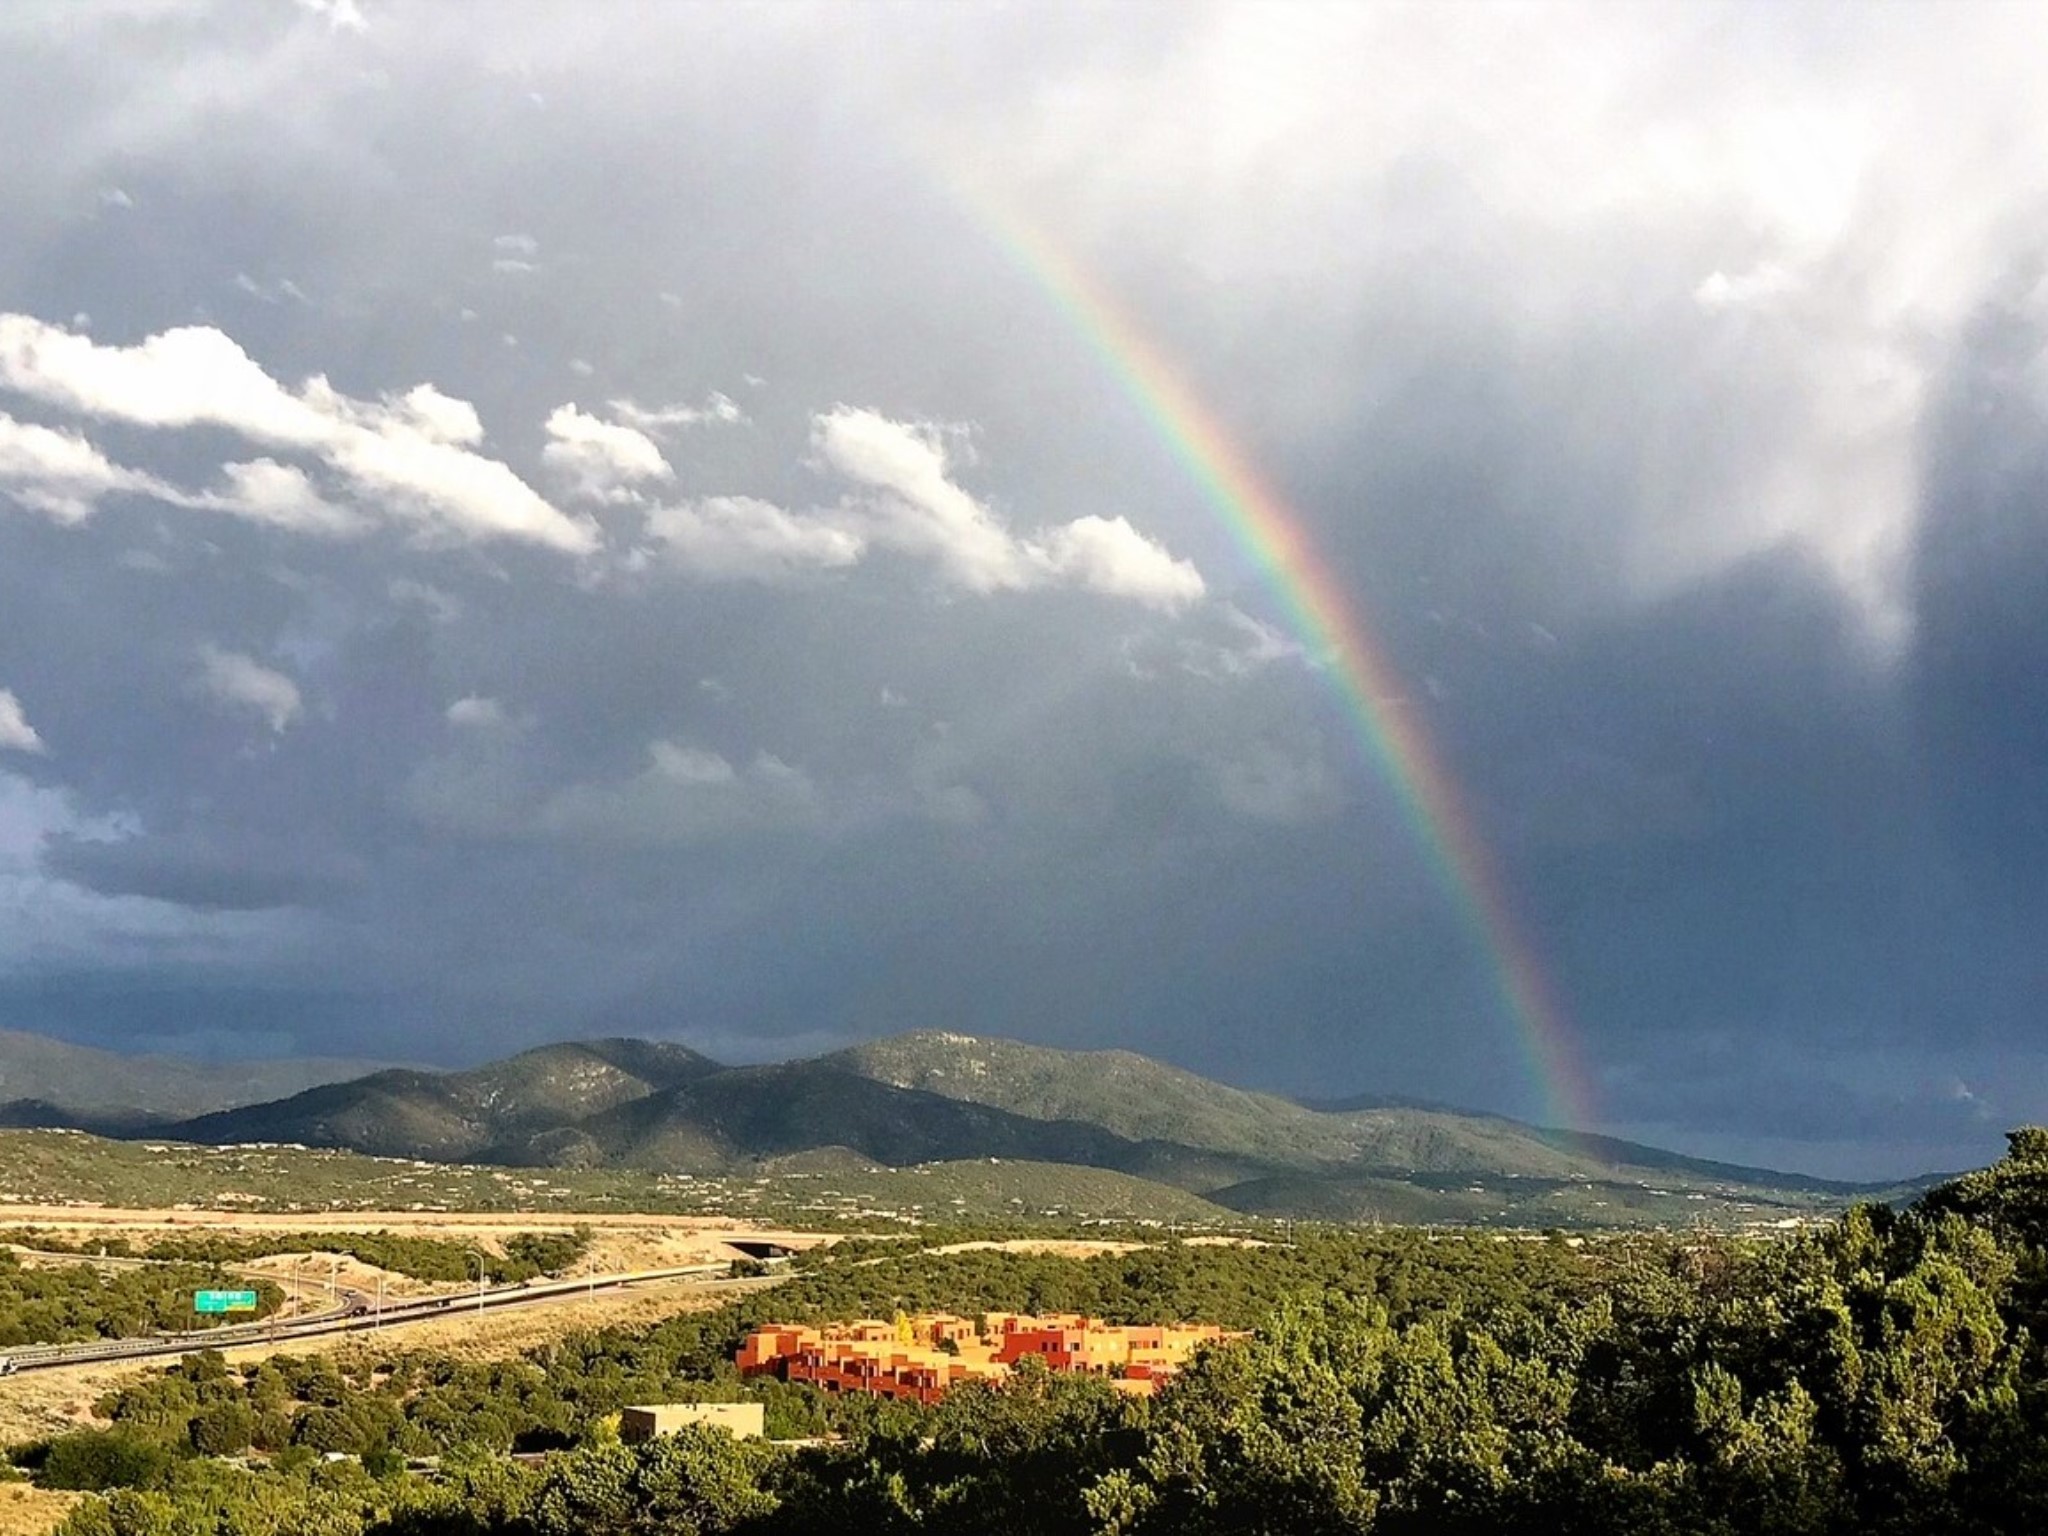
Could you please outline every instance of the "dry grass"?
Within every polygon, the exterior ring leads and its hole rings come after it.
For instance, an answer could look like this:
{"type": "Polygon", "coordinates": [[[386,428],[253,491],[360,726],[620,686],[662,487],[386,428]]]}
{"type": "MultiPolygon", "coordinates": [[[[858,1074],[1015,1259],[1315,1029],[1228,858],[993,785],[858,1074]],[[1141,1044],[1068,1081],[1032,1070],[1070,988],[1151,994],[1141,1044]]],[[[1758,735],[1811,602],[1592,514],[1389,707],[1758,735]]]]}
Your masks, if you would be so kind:
{"type": "Polygon", "coordinates": [[[1122,1254],[1140,1250],[1151,1245],[1124,1241],[1065,1239],[1010,1239],[965,1241],[936,1247],[926,1251],[942,1255],[978,1251],[995,1251],[1028,1255],[1085,1259],[1106,1254],[1122,1254]]]}
{"type": "Polygon", "coordinates": [[[38,1489],[23,1483],[0,1484],[0,1536],[46,1536],[83,1495],[77,1493],[38,1489]]]}

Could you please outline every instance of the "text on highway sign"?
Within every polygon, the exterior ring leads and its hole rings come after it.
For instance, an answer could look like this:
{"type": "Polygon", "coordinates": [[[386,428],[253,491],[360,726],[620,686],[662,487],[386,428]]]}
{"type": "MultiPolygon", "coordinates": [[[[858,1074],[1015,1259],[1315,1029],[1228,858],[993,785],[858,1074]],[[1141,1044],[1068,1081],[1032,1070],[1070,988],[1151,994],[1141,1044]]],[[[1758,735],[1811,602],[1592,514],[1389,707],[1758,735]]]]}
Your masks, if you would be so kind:
{"type": "Polygon", "coordinates": [[[254,1311],[258,1305],[258,1293],[254,1290],[200,1290],[195,1293],[194,1308],[196,1313],[222,1313],[234,1311],[254,1311]]]}

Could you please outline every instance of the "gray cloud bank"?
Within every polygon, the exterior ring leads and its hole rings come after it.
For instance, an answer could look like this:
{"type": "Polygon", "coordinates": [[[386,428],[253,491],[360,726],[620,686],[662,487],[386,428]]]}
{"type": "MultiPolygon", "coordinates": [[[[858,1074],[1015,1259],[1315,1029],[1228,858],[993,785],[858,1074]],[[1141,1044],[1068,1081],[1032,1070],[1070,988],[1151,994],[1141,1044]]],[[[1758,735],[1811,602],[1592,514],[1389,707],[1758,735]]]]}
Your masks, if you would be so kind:
{"type": "Polygon", "coordinates": [[[1592,1061],[1611,1126],[1714,1152],[1873,1175],[1987,1157],[2008,1121],[2047,1114],[2048,922],[2048,344],[2048,136],[2037,31],[1997,8],[840,7],[502,7],[492,28],[434,4],[12,6],[0,19],[0,192],[0,853],[0,1020],[104,1043],[478,1058],[565,1033],[640,1029],[753,1054],[926,1024],[1135,1048],[1281,1090],[1382,1089],[1530,1113],[1540,1106],[1476,952],[1278,598],[1118,369],[986,208],[1007,208],[1103,289],[1297,511],[1316,560],[1382,630],[1415,711],[1463,782],[1592,1061]]]}

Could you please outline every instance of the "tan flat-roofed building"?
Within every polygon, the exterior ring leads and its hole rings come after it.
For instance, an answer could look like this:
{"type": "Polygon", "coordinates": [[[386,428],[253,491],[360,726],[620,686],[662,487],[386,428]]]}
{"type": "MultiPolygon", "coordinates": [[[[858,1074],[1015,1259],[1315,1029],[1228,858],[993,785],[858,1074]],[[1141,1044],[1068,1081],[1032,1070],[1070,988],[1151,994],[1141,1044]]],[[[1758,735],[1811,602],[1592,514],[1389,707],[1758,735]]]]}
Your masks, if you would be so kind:
{"type": "Polygon", "coordinates": [[[737,1438],[762,1438],[765,1434],[765,1409],[763,1403],[696,1403],[629,1406],[621,1411],[619,1431],[622,1442],[633,1443],[676,1432],[690,1425],[702,1424],[727,1430],[737,1438]]]}

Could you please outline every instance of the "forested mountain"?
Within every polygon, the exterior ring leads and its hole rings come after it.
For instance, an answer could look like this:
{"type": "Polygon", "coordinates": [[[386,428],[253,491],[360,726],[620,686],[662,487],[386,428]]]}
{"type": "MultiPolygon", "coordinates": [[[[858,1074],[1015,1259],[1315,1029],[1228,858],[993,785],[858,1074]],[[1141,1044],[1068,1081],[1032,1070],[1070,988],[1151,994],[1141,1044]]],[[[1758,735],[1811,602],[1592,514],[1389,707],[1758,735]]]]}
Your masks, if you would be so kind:
{"type": "Polygon", "coordinates": [[[557,1044],[463,1072],[385,1071],[161,1128],[159,1133],[207,1143],[281,1141],[435,1160],[477,1160],[516,1165],[607,1165],[705,1173],[843,1162],[897,1166],[987,1157],[1110,1169],[1185,1190],[1249,1213],[1391,1220],[1514,1219],[1543,1224],[1708,1214],[1680,1204],[1841,1203],[1853,1188],[1702,1161],[1630,1143],[1545,1130],[1490,1115],[1394,1105],[1326,1110],[1232,1087],[1126,1051],[1076,1052],[952,1033],[924,1032],[883,1039],[814,1059],[728,1068],[679,1046],[630,1039],[557,1044]]]}
{"type": "Polygon", "coordinates": [[[286,1141],[422,1159],[552,1163],[563,1159],[562,1143],[578,1144],[577,1127],[586,1119],[720,1069],[716,1063],[679,1045],[628,1038],[551,1044],[471,1070],[447,1073],[394,1069],[313,1088],[283,1099],[199,1117],[170,1129],[171,1134],[199,1142],[286,1141]]]}

